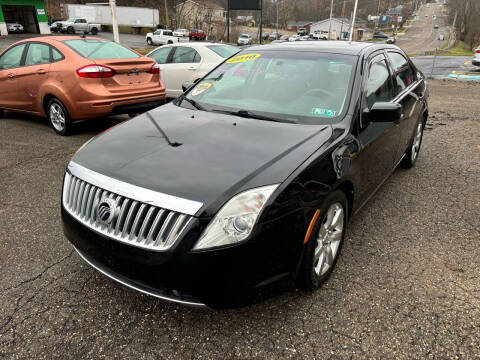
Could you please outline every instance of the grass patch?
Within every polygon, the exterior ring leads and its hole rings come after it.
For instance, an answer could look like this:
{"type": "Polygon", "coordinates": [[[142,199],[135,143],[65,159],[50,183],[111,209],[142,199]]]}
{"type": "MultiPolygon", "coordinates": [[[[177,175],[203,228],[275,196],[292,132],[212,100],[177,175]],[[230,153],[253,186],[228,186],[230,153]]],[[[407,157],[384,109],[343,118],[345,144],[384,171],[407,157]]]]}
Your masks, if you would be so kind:
{"type": "Polygon", "coordinates": [[[151,48],[138,48],[134,49],[134,50],[143,55],[146,55],[154,49],[151,48]]]}
{"type": "Polygon", "coordinates": [[[473,51],[463,42],[458,40],[453,48],[446,52],[440,54],[440,55],[445,56],[471,56],[473,55],[473,51]]]}
{"type": "Polygon", "coordinates": [[[448,34],[446,38],[446,40],[442,46],[441,45],[440,50],[444,50],[445,49],[449,46],[451,37],[451,32],[448,28],[447,30],[448,34]]]}

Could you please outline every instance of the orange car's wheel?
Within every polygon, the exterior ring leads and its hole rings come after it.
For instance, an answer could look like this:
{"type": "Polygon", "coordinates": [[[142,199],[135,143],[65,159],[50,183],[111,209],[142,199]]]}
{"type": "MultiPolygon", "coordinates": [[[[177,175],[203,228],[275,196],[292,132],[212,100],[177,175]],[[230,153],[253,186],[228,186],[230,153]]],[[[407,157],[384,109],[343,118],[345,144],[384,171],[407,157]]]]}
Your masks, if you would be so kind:
{"type": "Polygon", "coordinates": [[[47,108],[47,113],[49,121],[52,127],[56,133],[62,136],[65,136],[69,134],[71,130],[71,119],[69,114],[66,108],[61,101],[56,98],[54,98],[49,101],[47,108]]]}

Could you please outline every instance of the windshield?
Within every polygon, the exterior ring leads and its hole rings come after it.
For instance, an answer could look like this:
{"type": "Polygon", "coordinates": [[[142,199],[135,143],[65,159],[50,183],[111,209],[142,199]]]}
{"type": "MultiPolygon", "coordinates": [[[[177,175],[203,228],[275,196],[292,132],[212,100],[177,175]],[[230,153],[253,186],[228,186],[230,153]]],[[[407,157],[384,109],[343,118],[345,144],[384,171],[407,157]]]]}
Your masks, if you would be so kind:
{"type": "Polygon", "coordinates": [[[243,34],[239,36],[241,37],[239,38],[247,38],[250,36],[248,35],[243,34]]]}
{"type": "Polygon", "coordinates": [[[331,123],[346,111],[348,95],[351,87],[353,71],[358,57],[352,56],[314,52],[262,50],[257,52],[249,52],[245,51],[223,63],[190,90],[186,96],[187,102],[181,99],[176,103],[183,107],[194,108],[192,103],[203,110],[210,111],[246,112],[288,122],[311,124],[320,124],[331,123]]]}
{"type": "Polygon", "coordinates": [[[240,51],[240,49],[236,47],[228,45],[211,45],[207,46],[207,48],[213,51],[218,55],[224,58],[228,58],[232,56],[240,51]]]}
{"type": "Polygon", "coordinates": [[[76,20],[73,18],[69,18],[65,21],[68,22],[72,22],[72,23],[76,20]]]}
{"type": "Polygon", "coordinates": [[[137,58],[140,56],[131,50],[114,42],[104,40],[88,39],[76,39],[74,40],[66,40],[64,43],[83,57],[93,59],[109,59],[132,58],[137,58]]]}

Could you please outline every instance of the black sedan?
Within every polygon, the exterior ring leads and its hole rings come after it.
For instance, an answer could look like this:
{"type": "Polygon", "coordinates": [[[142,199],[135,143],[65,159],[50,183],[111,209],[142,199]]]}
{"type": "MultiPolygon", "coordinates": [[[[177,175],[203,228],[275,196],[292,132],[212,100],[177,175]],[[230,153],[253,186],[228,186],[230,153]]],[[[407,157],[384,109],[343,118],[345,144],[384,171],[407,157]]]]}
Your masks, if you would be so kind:
{"type": "Polygon", "coordinates": [[[74,155],[65,174],[61,210],[65,233],[83,259],[109,277],[144,293],[185,304],[221,308],[246,304],[295,286],[310,290],[317,289],[330,275],[338,258],[349,220],[372,196],[398,165],[408,168],[415,164],[421,147],[423,132],[428,116],[426,80],[406,55],[395,45],[331,41],[291,43],[252,47],[230,58],[193,86],[175,101],[122,124],[91,140],[74,155]]]}

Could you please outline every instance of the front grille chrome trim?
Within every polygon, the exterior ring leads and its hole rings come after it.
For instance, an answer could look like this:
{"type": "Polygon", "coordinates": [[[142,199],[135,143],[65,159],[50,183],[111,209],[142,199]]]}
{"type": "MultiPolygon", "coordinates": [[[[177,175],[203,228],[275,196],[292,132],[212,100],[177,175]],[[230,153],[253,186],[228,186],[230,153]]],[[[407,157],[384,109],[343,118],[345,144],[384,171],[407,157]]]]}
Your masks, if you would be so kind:
{"type": "Polygon", "coordinates": [[[92,184],[74,175],[67,171],[65,175],[62,202],[64,209],[74,218],[89,229],[113,240],[144,249],[155,251],[166,251],[172,247],[182,235],[194,218],[190,215],[165,209],[160,207],[128,198],[92,184]],[[104,223],[97,218],[97,206],[105,199],[111,199],[115,205],[111,208],[114,213],[108,223],[104,223]]]}
{"type": "MultiPolygon", "coordinates": [[[[154,191],[134,185],[100,174],[74,162],[72,160],[67,167],[68,172],[74,176],[90,184],[102,189],[106,189],[111,192],[133,200],[177,212],[193,216],[202,208],[203,203],[174,196],[154,191]]],[[[75,188],[71,190],[73,194],[78,194],[79,189],[75,188]]]]}

